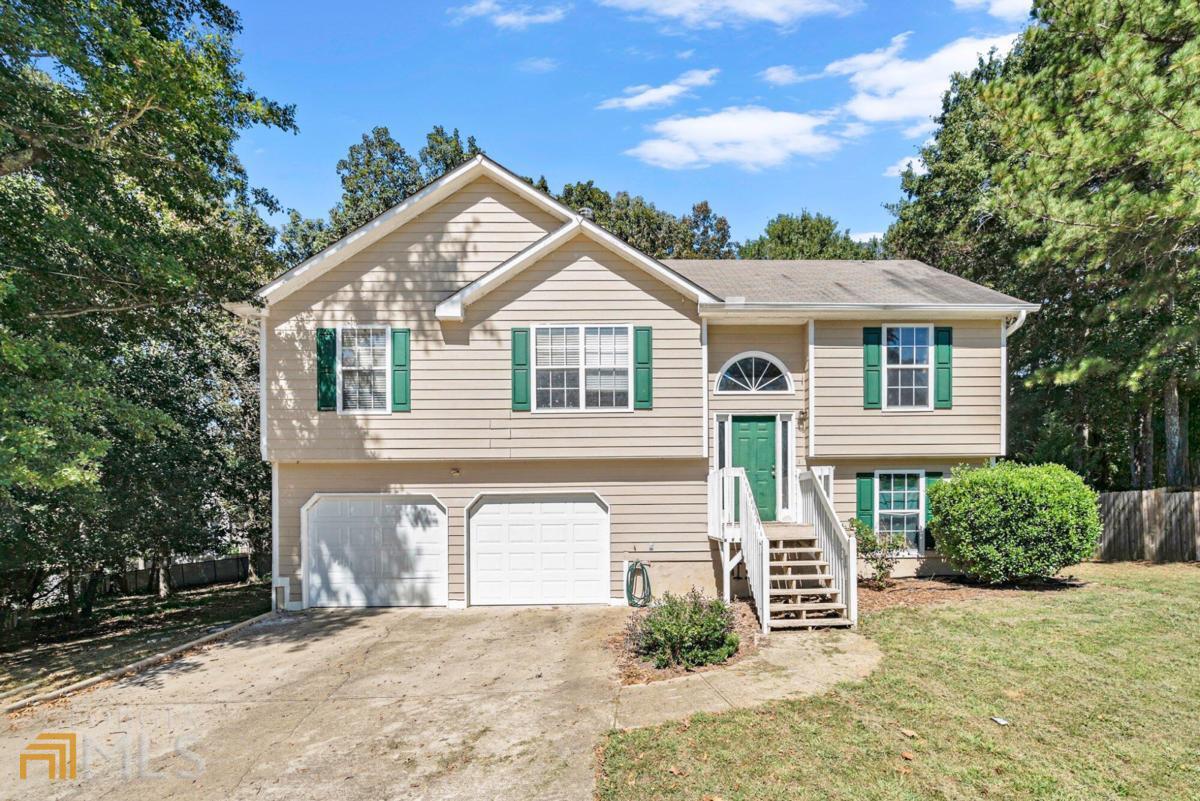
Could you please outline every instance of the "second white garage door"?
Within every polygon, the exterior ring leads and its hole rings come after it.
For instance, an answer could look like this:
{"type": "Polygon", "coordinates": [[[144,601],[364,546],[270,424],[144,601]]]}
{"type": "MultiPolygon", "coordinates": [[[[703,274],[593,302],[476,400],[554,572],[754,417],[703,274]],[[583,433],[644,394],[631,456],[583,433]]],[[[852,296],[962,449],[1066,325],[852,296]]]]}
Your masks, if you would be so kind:
{"type": "Polygon", "coordinates": [[[470,603],[477,605],[580,604],[609,603],[609,513],[594,495],[501,498],[481,501],[470,516],[470,603]]]}

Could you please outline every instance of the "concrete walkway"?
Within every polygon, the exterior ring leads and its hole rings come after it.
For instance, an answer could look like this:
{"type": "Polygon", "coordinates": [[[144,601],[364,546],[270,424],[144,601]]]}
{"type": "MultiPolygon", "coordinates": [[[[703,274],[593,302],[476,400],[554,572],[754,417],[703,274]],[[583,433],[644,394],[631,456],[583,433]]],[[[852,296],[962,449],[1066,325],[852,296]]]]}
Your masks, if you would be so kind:
{"type": "Polygon", "coordinates": [[[643,686],[621,688],[607,640],[624,626],[628,610],[604,608],[477,609],[461,610],[347,610],[314,612],[265,622],[169,664],[7,718],[0,732],[0,763],[11,780],[0,782],[0,799],[164,799],[416,799],[587,799],[593,794],[594,747],[611,727],[646,725],[704,710],[713,711],[825,689],[837,681],[864,675],[879,657],[872,643],[853,633],[777,634],[761,653],[729,668],[643,686]],[[29,780],[17,780],[18,753],[40,732],[75,732],[79,739],[79,779],[48,782],[44,763],[35,763],[29,780]]]}
{"type": "Polygon", "coordinates": [[[775,633],[759,652],[732,665],[642,685],[621,687],[615,703],[614,728],[635,728],[655,725],[701,712],[722,712],[782,699],[823,693],[839,682],[864,678],[876,667],[882,655],[874,642],[851,631],[837,629],[812,632],[775,633]]]}

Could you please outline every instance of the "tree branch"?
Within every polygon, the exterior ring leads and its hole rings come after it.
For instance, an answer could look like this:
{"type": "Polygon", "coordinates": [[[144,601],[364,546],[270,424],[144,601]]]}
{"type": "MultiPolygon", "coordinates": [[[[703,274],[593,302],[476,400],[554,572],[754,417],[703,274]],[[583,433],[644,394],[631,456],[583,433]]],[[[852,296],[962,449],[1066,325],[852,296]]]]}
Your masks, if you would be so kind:
{"type": "Polygon", "coordinates": [[[0,178],[22,171],[49,158],[50,154],[46,149],[36,146],[31,146],[6,154],[0,158],[0,178]]]}
{"type": "Polygon", "coordinates": [[[156,302],[145,302],[116,306],[91,306],[72,309],[65,309],[33,314],[31,317],[51,319],[64,319],[93,314],[118,313],[156,307],[163,304],[156,302]]]}

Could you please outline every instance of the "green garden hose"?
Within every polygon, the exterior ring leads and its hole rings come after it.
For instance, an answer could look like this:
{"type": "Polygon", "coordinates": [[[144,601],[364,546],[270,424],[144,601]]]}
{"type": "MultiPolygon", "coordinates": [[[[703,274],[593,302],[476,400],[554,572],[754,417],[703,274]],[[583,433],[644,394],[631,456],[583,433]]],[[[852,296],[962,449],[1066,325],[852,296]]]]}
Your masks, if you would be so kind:
{"type": "Polygon", "coordinates": [[[648,567],[645,563],[636,560],[628,564],[626,575],[625,588],[627,603],[633,607],[646,607],[650,602],[652,597],[648,567]],[[639,575],[641,580],[641,593],[635,593],[635,588],[639,575]]]}

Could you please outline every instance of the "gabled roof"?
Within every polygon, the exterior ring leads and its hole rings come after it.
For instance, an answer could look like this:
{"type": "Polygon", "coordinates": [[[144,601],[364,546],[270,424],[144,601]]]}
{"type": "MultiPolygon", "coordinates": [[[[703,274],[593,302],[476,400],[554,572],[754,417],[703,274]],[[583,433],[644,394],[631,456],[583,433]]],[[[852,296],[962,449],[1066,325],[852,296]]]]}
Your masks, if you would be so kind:
{"type": "Polygon", "coordinates": [[[699,303],[720,303],[719,299],[682,275],[633,247],[589,220],[576,216],[561,228],[531,245],[456,292],[437,305],[435,314],[439,320],[458,321],[465,319],[465,307],[516,275],[522,270],[576,236],[582,235],[618,254],[699,303]]]}
{"type": "Polygon", "coordinates": [[[948,308],[967,310],[1012,312],[1037,310],[1037,304],[1028,303],[915,260],[666,260],[665,264],[720,297],[727,306],[773,306],[805,310],[809,309],[858,311],[870,308],[914,310],[948,308]]]}
{"type": "MultiPolygon", "coordinates": [[[[583,234],[635,263],[699,302],[718,302],[715,297],[657,261],[626,244],[492,160],[481,154],[430,183],[403,201],[276,278],[259,290],[254,297],[268,306],[286,297],[347,259],[383,238],[434,205],[480,177],[488,177],[541,208],[564,223],[563,227],[543,238],[461,289],[437,307],[439,319],[462,319],[462,308],[502,283],[540,256],[551,251],[575,233],[583,234]]],[[[251,304],[227,304],[237,313],[247,316],[251,311],[251,304]]]]}

